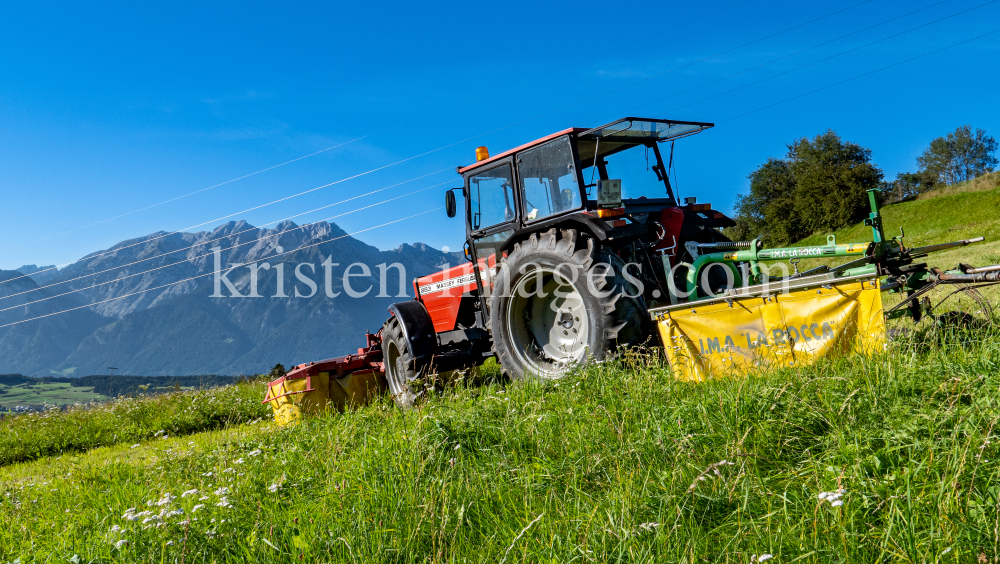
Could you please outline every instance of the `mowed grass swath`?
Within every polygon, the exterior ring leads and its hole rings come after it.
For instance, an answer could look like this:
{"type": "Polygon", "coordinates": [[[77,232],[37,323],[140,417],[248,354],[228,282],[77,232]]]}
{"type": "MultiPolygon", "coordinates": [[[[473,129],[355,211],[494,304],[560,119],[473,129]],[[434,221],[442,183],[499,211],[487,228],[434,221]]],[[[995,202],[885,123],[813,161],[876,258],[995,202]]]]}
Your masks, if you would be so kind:
{"type": "Polygon", "coordinates": [[[575,371],[557,382],[454,387],[407,412],[386,401],[340,415],[333,410],[282,430],[269,422],[229,425],[214,431],[152,440],[135,448],[124,444],[2,468],[0,556],[25,562],[62,561],[77,555],[81,561],[194,562],[252,561],[535,562],[751,562],[770,554],[775,562],[967,562],[1000,557],[997,502],[1000,336],[994,328],[973,333],[917,335],[876,355],[827,359],[807,368],[778,370],[697,384],[676,381],[657,356],[637,354],[575,371]]]}

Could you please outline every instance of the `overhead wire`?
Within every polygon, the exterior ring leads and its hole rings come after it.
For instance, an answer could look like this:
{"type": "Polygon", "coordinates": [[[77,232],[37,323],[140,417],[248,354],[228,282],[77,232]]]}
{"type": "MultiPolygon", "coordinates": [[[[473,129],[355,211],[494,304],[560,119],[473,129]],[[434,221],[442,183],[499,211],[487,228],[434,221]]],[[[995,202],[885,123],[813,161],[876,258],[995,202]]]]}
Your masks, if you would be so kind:
{"type": "MultiPolygon", "coordinates": [[[[97,257],[102,256],[105,254],[113,253],[124,249],[129,247],[148,243],[151,241],[161,238],[184,231],[190,229],[218,221],[248,211],[256,209],[260,209],[261,207],[265,207],[274,203],[283,201],[302,195],[324,188],[333,184],[327,184],[295,195],[282,198],[273,202],[252,208],[249,210],[245,210],[242,212],[238,212],[225,217],[210,221],[175,232],[159,236],[154,238],[148,239],[123,247],[116,248],[97,255],[92,255],[79,260],[91,260],[97,257]]],[[[769,77],[758,82],[779,76],[783,74],[787,74],[796,70],[807,67],[812,65],[845,53],[865,47],[879,42],[884,41],[911,31],[922,28],[937,22],[953,17],[980,7],[994,3],[999,0],[994,0],[980,5],[951,15],[916,27],[887,37],[867,44],[851,49],[830,57],[804,65],[795,69],[792,69],[783,73],[769,77]]],[[[890,19],[866,28],[851,33],[832,40],[827,41],[823,43],[801,50],[796,53],[798,53],[815,48],[819,46],[851,36],[861,32],[884,24],[906,16],[940,4],[941,4],[946,2],[950,0],[942,0],[944,1],[929,5],[914,11],[890,19]]],[[[174,250],[169,253],[156,255],[146,258],[140,261],[136,261],[132,263],[127,264],[97,272],[91,273],[72,279],[56,283],[59,284],[77,280],[88,276],[92,276],[120,268],[124,268],[143,261],[150,260],[160,257],[166,256],[183,250],[191,248],[194,246],[200,246],[201,243],[188,247],[174,250]]],[[[738,89],[746,87],[756,83],[756,82],[748,85],[745,85],[729,91],[709,97],[699,101],[694,102],[687,105],[692,105],[704,100],[710,99],[738,89]]],[[[5,297],[0,297],[0,300],[15,296],[20,295],[41,289],[41,287],[37,288],[14,294],[9,295],[5,297]]],[[[417,179],[421,178],[442,172],[450,169],[443,169],[433,173],[419,177],[417,179]]],[[[792,55],[788,55],[788,56],[773,60],[768,62],[763,64],[768,64],[777,60],[785,58],[792,55]]],[[[364,194],[366,195],[384,190],[389,187],[364,194]]],[[[746,70],[734,73],[728,76],[734,76],[735,74],[739,74],[746,71],[746,70]]],[[[755,67],[751,67],[747,70],[752,70],[753,68],[757,68],[764,65],[756,65],[755,67]]],[[[786,29],[792,29],[795,27],[800,27],[806,24],[800,24],[791,28],[786,29]]],[[[317,208],[317,210],[311,210],[316,211],[319,209],[323,209],[326,207],[332,207],[330,206],[325,206],[322,208],[317,208]]],[[[51,268],[38,271],[43,272],[47,270],[51,270],[51,268]]],[[[344,201],[348,201],[358,198],[356,197],[344,201]]],[[[66,295],[64,294],[58,294],[57,296],[66,295]]],[[[233,235],[234,234],[228,235],[226,237],[233,235]]],[[[1,284],[7,281],[2,281],[1,284]]],[[[849,9],[848,7],[843,10],[849,9]]],[[[770,36],[776,35],[775,33],[770,36]]],[[[407,180],[402,183],[408,182],[407,180]]],[[[304,214],[297,214],[300,215],[306,215],[304,214]]],[[[52,287],[51,286],[44,286],[46,287],[52,287]]],[[[291,217],[297,217],[296,215],[291,217]]],[[[399,184],[393,185],[398,186],[399,184]]],[[[312,213],[310,212],[304,212],[307,213],[312,213]]],[[[820,17],[816,19],[821,19],[820,17]]],[[[647,103],[643,105],[648,105],[647,103]]],[[[685,105],[681,107],[686,107],[685,105]]],[[[341,182],[340,180],[336,182],[341,182]]],[[[332,205],[337,205],[336,203],[332,205]]],[[[339,217],[338,215],[334,217],[339,217]]],[[[290,219],[289,217],[285,219],[290,219]]],[[[284,221],[283,219],[279,221],[284,221]]],[[[68,264],[73,264],[72,262],[68,264]]],[[[135,276],[134,274],[130,276],[135,276]]],[[[363,195],[358,197],[365,196],[363,195]]],[[[746,45],[751,43],[747,43],[746,45]]],[[[79,262],[81,261],[74,261],[79,262]]],[[[32,274],[38,274],[37,273],[32,274]]],[[[1,311],[5,310],[0,310],[1,311]]]]}
{"type": "Polygon", "coordinates": [[[771,80],[832,59],[888,40],[966,13],[999,2],[1000,0],[992,0],[987,2],[903,31],[882,38],[856,47],[851,48],[818,60],[745,84],[681,106],[676,107],[655,115],[662,116],[668,113],[694,105],[771,80]]]}
{"type": "MultiPolygon", "coordinates": [[[[912,15],[917,13],[952,1],[953,0],[942,0],[923,7],[852,32],[811,46],[794,52],[724,76],[653,100],[629,108],[622,111],[626,113],[683,94],[696,90],[715,83],[720,82],[739,75],[803,53],[850,37],[912,15]]],[[[621,115],[620,111],[616,116],[621,115]]]]}
{"type": "MultiPolygon", "coordinates": [[[[0,329],[23,323],[66,313],[114,301],[187,282],[215,274],[215,272],[209,272],[151,288],[142,290],[92,303],[71,308],[1,325],[0,329]]],[[[350,233],[346,233],[338,237],[277,254],[268,258],[275,258],[348,237],[352,237],[361,233],[393,224],[433,212],[441,210],[441,206],[433,209],[350,233]]],[[[234,268],[255,264],[251,262],[237,264],[234,268]]]]}
{"type": "MultiPolygon", "coordinates": [[[[756,109],[721,120],[719,122],[729,121],[747,115],[784,103],[828,89],[855,80],[901,65],[951,48],[994,34],[1000,32],[1000,28],[987,33],[983,34],[958,42],[946,46],[923,54],[900,61],[891,65],[889,65],[841,81],[816,89],[791,97],[775,103],[766,105],[756,109]]],[[[4,325],[0,325],[0,328],[25,322],[44,317],[48,317],[59,313],[63,313],[74,310],[93,306],[138,294],[173,285],[178,283],[183,282],[213,274],[214,273],[206,273],[192,278],[165,285],[136,292],[90,304],[84,305],[59,312],[36,317],[4,325]]],[[[415,217],[435,210],[429,210],[418,214],[383,224],[370,228],[336,238],[324,241],[289,251],[274,255],[267,258],[275,258],[279,256],[287,255],[287,254],[308,248],[327,242],[336,240],[344,237],[371,230],[375,228],[380,227],[415,217]]],[[[939,19],[919,27],[924,27],[931,23],[935,23],[962,13],[999,1],[995,0],[993,2],[989,2],[944,18],[939,19]]],[[[913,30],[912,29],[877,41],[875,42],[879,42],[899,35],[913,30]]],[[[236,266],[243,266],[248,264],[252,264],[252,262],[247,263],[243,263],[236,266]]],[[[27,304],[23,304],[14,307],[20,307],[27,304]]],[[[448,183],[448,182],[437,185],[438,186],[448,183]]],[[[265,239],[271,236],[261,238],[265,239]]],[[[354,212],[346,212],[350,214],[354,212]]],[[[336,218],[340,216],[332,216],[336,218]]],[[[184,263],[188,261],[180,261],[184,263]]],[[[431,186],[426,189],[432,188],[431,186]]],[[[804,68],[803,66],[798,68],[804,68]]],[[[12,307],[7,309],[13,309],[12,307]]],[[[6,310],[0,310],[1,312],[6,310]]],[[[856,50],[856,48],[851,50],[856,50]]],[[[254,240],[255,242],[259,240],[254,240]]]]}
{"type": "Polygon", "coordinates": [[[381,130],[361,136],[339,144],[305,155],[232,179],[185,194],[115,216],[43,238],[14,248],[20,248],[30,244],[36,243],[56,237],[98,225],[163,205],[250,177],[290,164],[355,142],[377,134],[392,128],[391,126],[381,130]]]}
{"type": "MultiPolygon", "coordinates": [[[[147,243],[230,218],[245,213],[256,210],[301,196],[347,181],[356,177],[351,177],[320,186],[264,204],[181,229],[139,241],[132,244],[114,248],[95,254],[88,255],[72,262],[39,270],[31,273],[1,281],[0,285],[22,278],[35,275],[56,269],[60,269],[81,262],[91,260],[129,248],[147,243]]],[[[448,167],[420,176],[406,180],[400,183],[352,198],[353,199],[385,190],[389,188],[452,170],[452,168],[448,167]]]]}
{"type": "MultiPolygon", "coordinates": [[[[211,256],[216,251],[186,258],[182,260],[148,269],[144,271],[117,277],[111,280],[83,287],[31,301],[4,308],[0,308],[0,312],[7,311],[61,297],[79,292],[86,291],[157,271],[193,261],[200,258],[211,256]]],[[[245,245],[254,244],[295,231],[378,206],[450,183],[449,181],[404,194],[317,221],[253,239],[222,249],[219,252],[232,250],[245,245]]],[[[230,237],[234,234],[193,245],[187,248],[202,247],[211,242],[230,237]]],[[[173,253],[167,253],[153,258],[161,258],[173,253]]],[[[124,265],[107,270],[123,268],[130,265],[124,265]]],[[[23,292],[15,295],[21,295],[29,292],[23,292]]],[[[51,288],[50,285],[43,288],[51,288]]]]}
{"type": "MultiPolygon", "coordinates": [[[[22,245],[6,248],[14,249],[47,240],[128,216],[191,196],[291,164],[376,135],[394,128],[396,126],[390,126],[379,130],[293,159],[204,188],[115,216],[48,236],[22,245]]],[[[740,5],[747,4],[749,0],[737,2],[724,8],[678,25],[646,36],[641,39],[606,50],[602,55],[651,38],[689,25],[706,18],[714,16],[740,5]]],[[[428,117],[440,113],[443,109],[426,115],[428,117]]],[[[579,61],[591,60],[589,57],[582,57],[579,61]]],[[[32,274],[37,274],[41,271],[37,271],[32,274]]]]}
{"type": "Polygon", "coordinates": [[[875,74],[946,50],[967,43],[998,33],[1000,33],[1000,28],[992,31],[915,56],[868,72],[863,73],[847,79],[819,88],[770,104],[739,114],[718,121],[718,123],[729,121],[785,103],[825,90],[875,74]]]}
{"type": "MultiPolygon", "coordinates": [[[[862,74],[767,105],[724,119],[719,122],[729,121],[784,103],[853,81],[933,54],[998,33],[1000,33],[1000,28],[928,52],[862,74]]],[[[155,290],[215,274],[214,271],[171,283],[80,306],[2,325],[1,328],[94,306],[155,290]]],[[[402,221],[442,209],[437,208],[359,231],[273,255],[267,258],[271,259],[290,254],[328,242],[333,241],[402,221]]],[[[238,264],[233,268],[253,264],[257,261],[242,263],[238,264]]]]}
{"type": "MultiPolygon", "coordinates": [[[[282,201],[337,184],[361,177],[450,148],[463,143],[539,118],[648,81],[653,79],[745,47],[810,24],[874,1],[875,0],[865,0],[860,2],[742,44],[633,82],[557,108],[543,112],[473,136],[451,143],[372,169],[344,178],[326,185],[253,208],[232,214],[194,226],[182,229],[174,233],[201,226],[282,201]]],[[[296,161],[338,147],[335,146],[241,177],[240,179],[296,161]]],[[[79,260],[33,272],[32,275],[73,264],[79,260]]],[[[1,281],[0,284],[29,276],[25,275],[1,281]]],[[[374,133],[344,143],[339,146],[373,135],[374,133]]],[[[191,193],[192,194],[213,188],[214,186],[191,193]]],[[[219,186],[239,179],[235,179],[215,186],[219,186]]],[[[148,207],[154,207],[165,202],[148,207]]],[[[704,17],[691,20],[696,21],[704,17]]],[[[94,257],[86,257],[82,260],[94,257]]]]}
{"type": "MultiPolygon", "coordinates": [[[[0,301],[45,289],[50,289],[61,284],[66,284],[92,276],[96,276],[122,268],[126,268],[130,266],[160,258],[164,258],[180,252],[203,246],[214,241],[219,241],[245,233],[257,230],[268,225],[274,225],[316,212],[368,196],[394,188],[424,177],[418,177],[420,178],[407,180],[369,192],[348,198],[344,200],[309,210],[309,211],[293,215],[274,221],[270,221],[257,226],[252,226],[241,231],[237,231],[230,233],[205,241],[200,241],[186,247],[182,247],[165,252],[149,256],[126,264],[122,264],[94,272],[89,272],[80,276],[63,280],[42,286],[37,286],[33,288],[4,296],[0,296],[0,301]]],[[[112,252],[117,252],[120,250],[135,246],[143,243],[138,243],[124,247],[120,247],[112,250],[112,252]]],[[[407,196],[430,189],[428,188],[424,188],[403,194],[407,196]]],[[[86,258],[92,259],[108,253],[102,253],[97,255],[92,255],[86,258]]],[[[452,182],[449,181],[429,187],[434,188],[452,182]]],[[[283,231],[280,233],[285,233],[294,229],[283,231]]],[[[149,239],[142,242],[148,242],[154,239],[149,239]]],[[[140,274],[151,271],[148,270],[140,274]]],[[[304,224],[302,227],[309,224],[304,224]]],[[[313,224],[320,222],[314,222],[313,224]]]]}

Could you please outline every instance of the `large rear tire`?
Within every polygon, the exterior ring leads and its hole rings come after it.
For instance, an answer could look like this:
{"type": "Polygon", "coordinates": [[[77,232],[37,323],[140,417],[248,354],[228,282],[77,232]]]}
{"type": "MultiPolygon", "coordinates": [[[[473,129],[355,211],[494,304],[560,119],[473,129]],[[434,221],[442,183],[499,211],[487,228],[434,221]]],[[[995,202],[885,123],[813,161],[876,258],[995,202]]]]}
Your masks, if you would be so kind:
{"type": "Polygon", "coordinates": [[[399,321],[394,314],[383,326],[382,337],[383,358],[386,377],[392,398],[398,406],[405,409],[412,408],[423,396],[425,392],[421,378],[425,367],[416,365],[399,321]]]}
{"type": "Polygon", "coordinates": [[[645,304],[640,291],[624,275],[624,265],[618,257],[595,248],[594,240],[589,237],[579,238],[575,229],[550,229],[515,245],[507,257],[503,259],[494,281],[490,301],[490,326],[494,351],[505,372],[515,380],[529,377],[558,378],[572,366],[591,360],[603,360],[618,347],[637,344],[645,338],[645,304]]]}

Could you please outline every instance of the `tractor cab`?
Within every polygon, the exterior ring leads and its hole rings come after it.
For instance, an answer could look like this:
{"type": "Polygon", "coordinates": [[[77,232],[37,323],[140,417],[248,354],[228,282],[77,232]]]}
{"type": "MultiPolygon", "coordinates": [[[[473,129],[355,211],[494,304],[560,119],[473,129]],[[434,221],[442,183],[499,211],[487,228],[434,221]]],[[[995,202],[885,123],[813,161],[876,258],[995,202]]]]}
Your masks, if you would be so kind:
{"type": "MultiPolygon", "coordinates": [[[[474,262],[507,250],[510,244],[528,233],[559,226],[573,226],[595,234],[601,240],[620,235],[608,231],[626,226],[626,216],[645,215],[666,207],[678,207],[678,198],[670,181],[673,158],[673,141],[713,127],[712,123],[688,122],[629,117],[595,128],[570,128],[493,156],[483,146],[477,149],[477,163],[457,169],[464,179],[467,234],[467,257],[474,262]],[[666,161],[659,144],[671,141],[666,161]]],[[[446,201],[449,216],[458,215],[454,194],[449,190],[446,201]]]]}

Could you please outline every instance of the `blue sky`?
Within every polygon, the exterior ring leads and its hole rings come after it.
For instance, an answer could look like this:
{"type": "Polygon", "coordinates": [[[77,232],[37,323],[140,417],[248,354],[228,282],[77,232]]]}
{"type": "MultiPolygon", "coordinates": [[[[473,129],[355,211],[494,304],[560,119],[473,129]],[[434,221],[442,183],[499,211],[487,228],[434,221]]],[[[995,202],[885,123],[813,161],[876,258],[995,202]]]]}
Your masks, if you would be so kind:
{"type": "MultiPolygon", "coordinates": [[[[833,129],[848,140],[867,146],[887,176],[915,168],[915,158],[930,141],[967,122],[999,137],[1000,32],[817,92],[795,97],[999,29],[1000,2],[954,0],[918,2],[849,0],[827,3],[734,1],[623,3],[263,3],[4,3],[0,16],[0,269],[29,264],[62,264],[125,239],[153,232],[213,228],[231,214],[260,226],[293,216],[296,223],[320,220],[399,196],[397,200],[332,219],[351,233],[442,206],[444,188],[461,184],[453,168],[473,160],[476,145],[487,145],[493,153],[570,126],[596,126],[628,114],[716,122],[717,127],[676,145],[679,192],[730,211],[737,193],[746,189],[748,173],[795,139],[833,129]],[[239,212],[357,175],[361,176],[251,211],[239,212]],[[333,149],[232,182],[225,182],[338,145],[333,149]],[[404,182],[409,182],[312,213],[308,211],[404,182]]],[[[384,249],[412,241],[460,249],[465,235],[461,222],[437,211],[359,234],[358,238],[384,249]]]]}

